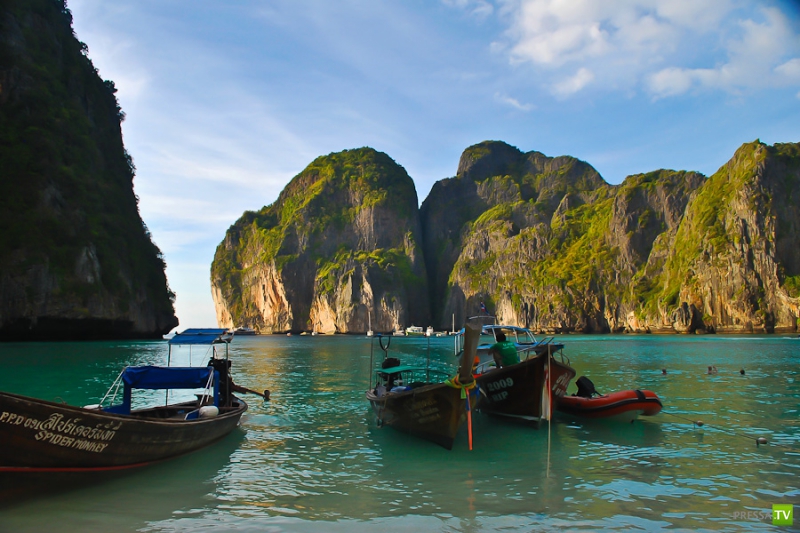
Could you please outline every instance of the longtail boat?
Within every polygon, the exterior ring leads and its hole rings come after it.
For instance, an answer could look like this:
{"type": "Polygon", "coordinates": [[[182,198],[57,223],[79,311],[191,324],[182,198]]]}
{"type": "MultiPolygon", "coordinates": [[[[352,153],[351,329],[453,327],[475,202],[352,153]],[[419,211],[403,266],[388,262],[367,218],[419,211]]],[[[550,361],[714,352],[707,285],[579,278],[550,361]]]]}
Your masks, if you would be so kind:
{"type": "MultiPolygon", "coordinates": [[[[490,342],[483,342],[478,345],[473,361],[473,370],[479,393],[476,410],[489,415],[506,417],[534,424],[551,419],[555,399],[565,395],[569,384],[576,374],[563,352],[564,344],[555,342],[552,337],[537,339],[529,329],[515,326],[490,324],[481,326],[481,336],[490,338],[490,342]],[[498,368],[490,351],[500,332],[516,346],[519,363],[498,368]]],[[[465,350],[461,350],[456,342],[456,352],[463,362],[465,350]]],[[[486,319],[495,320],[491,316],[473,317],[467,320],[486,319]]]]}
{"type": "Polygon", "coordinates": [[[452,378],[446,373],[419,366],[401,365],[399,359],[387,356],[391,338],[378,335],[377,339],[384,353],[381,368],[375,371],[375,383],[365,394],[374,412],[379,426],[387,426],[433,442],[449,450],[453,447],[454,441],[460,427],[467,417],[467,394],[473,383],[470,364],[461,365],[458,374],[452,378]]]}
{"type": "Polygon", "coordinates": [[[549,420],[552,415],[554,399],[564,396],[569,383],[575,376],[575,370],[565,363],[556,359],[553,354],[545,352],[538,355],[533,355],[517,364],[499,368],[487,368],[485,372],[476,375],[475,380],[480,392],[476,410],[489,415],[506,417],[537,424],[543,420],[549,420]]]}
{"type": "Polygon", "coordinates": [[[213,354],[206,367],[141,366],[125,368],[99,404],[83,407],[71,406],[0,391],[0,472],[83,472],[128,469],[179,456],[206,446],[230,433],[238,424],[248,405],[232,393],[236,390],[254,392],[235,385],[230,377],[227,344],[230,340],[224,329],[190,329],[170,339],[170,351],[175,344],[210,345],[213,354]],[[138,409],[132,408],[133,392],[142,389],[202,389],[196,400],[172,404],[160,405],[138,409]],[[221,358],[216,349],[217,344],[225,344],[225,357],[221,358]],[[121,400],[115,403],[121,387],[121,400]]]}

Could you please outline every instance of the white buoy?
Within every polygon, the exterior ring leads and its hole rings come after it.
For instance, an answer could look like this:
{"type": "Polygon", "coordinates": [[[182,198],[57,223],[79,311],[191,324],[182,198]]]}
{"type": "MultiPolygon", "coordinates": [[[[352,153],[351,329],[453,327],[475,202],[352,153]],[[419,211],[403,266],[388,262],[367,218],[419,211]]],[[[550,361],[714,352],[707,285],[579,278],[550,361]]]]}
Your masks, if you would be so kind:
{"type": "Polygon", "coordinates": [[[697,427],[702,427],[704,424],[704,422],[700,420],[699,420],[695,422],[695,425],[699,426],[697,427]]]}
{"type": "Polygon", "coordinates": [[[756,439],[757,447],[763,444],[765,445],[768,444],[768,440],[764,437],[760,437],[756,439]]]}
{"type": "Polygon", "coordinates": [[[219,415],[219,410],[216,406],[210,405],[208,406],[204,406],[200,407],[198,415],[199,418],[213,418],[219,415]]]}

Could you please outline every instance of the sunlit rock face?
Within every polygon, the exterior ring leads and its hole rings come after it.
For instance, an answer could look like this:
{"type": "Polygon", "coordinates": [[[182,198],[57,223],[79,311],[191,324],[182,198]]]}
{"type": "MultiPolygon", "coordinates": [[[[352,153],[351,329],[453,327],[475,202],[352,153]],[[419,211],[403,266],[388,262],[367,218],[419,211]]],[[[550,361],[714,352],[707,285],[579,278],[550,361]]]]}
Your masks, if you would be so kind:
{"type": "Polygon", "coordinates": [[[796,331],[800,288],[800,248],[797,244],[800,157],[797,143],[767,146],[759,142],[743,145],[730,161],[709,179],[695,172],[663,170],[630,176],[618,185],[608,185],[590,165],[570,157],[549,158],[538,152],[524,153],[502,142],[483,142],[464,151],[455,177],[438,182],[422,205],[421,217],[435,324],[443,327],[480,313],[481,302],[503,323],[521,325],[542,331],[627,332],[796,331]]]}
{"type": "MultiPolygon", "coordinates": [[[[744,145],[709,179],[697,172],[662,170],[629,176],[620,184],[611,186],[587,163],[568,156],[548,157],[538,152],[525,153],[503,142],[489,141],[465,149],[455,177],[438,181],[418,211],[415,189],[407,173],[386,155],[364,148],[318,158],[289,184],[274,204],[243,216],[229,231],[218,249],[212,268],[212,290],[220,326],[248,325],[267,331],[364,332],[370,325],[376,332],[429,323],[442,331],[482,313],[481,304],[502,323],[524,326],[543,332],[598,332],[667,333],[796,331],[800,290],[800,248],[795,237],[800,226],[800,157],[797,144],[764,145],[758,141],[744,145]]],[[[92,264],[88,255],[82,270],[92,276],[92,264]]]]}
{"type": "Polygon", "coordinates": [[[386,155],[369,148],[345,151],[318,158],[288,184],[275,203],[256,212],[245,213],[229,230],[216,252],[211,275],[212,290],[219,324],[226,327],[248,325],[264,332],[296,332],[343,333],[364,332],[371,326],[374,331],[392,331],[410,323],[424,324],[430,321],[426,275],[422,253],[417,197],[413,182],[404,169],[386,155]]]}

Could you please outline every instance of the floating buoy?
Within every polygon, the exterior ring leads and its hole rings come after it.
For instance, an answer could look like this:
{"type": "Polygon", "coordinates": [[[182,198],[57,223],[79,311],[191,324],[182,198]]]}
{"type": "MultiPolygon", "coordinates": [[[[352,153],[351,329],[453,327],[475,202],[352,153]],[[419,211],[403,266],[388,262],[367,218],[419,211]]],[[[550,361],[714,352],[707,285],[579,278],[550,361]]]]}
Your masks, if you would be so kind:
{"type": "Polygon", "coordinates": [[[700,420],[697,420],[695,423],[696,426],[701,427],[704,425],[704,422],[700,420]]]}
{"type": "Polygon", "coordinates": [[[213,418],[219,415],[219,409],[215,406],[209,405],[200,407],[198,415],[199,418],[213,418]]]}
{"type": "Polygon", "coordinates": [[[768,444],[768,440],[764,437],[760,437],[756,439],[757,447],[763,444],[765,445],[768,444]]]}

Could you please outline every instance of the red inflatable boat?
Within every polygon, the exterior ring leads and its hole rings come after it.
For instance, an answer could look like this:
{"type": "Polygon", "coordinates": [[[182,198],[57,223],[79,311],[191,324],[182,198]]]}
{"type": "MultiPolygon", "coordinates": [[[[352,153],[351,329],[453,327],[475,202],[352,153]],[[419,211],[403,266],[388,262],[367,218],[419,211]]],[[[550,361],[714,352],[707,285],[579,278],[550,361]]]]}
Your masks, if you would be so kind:
{"type": "Polygon", "coordinates": [[[593,397],[571,396],[564,396],[556,399],[556,407],[557,411],[570,415],[591,419],[607,419],[611,418],[628,420],[632,421],[639,415],[650,416],[658,414],[662,408],[662,403],[654,392],[647,390],[626,390],[593,397]]]}

